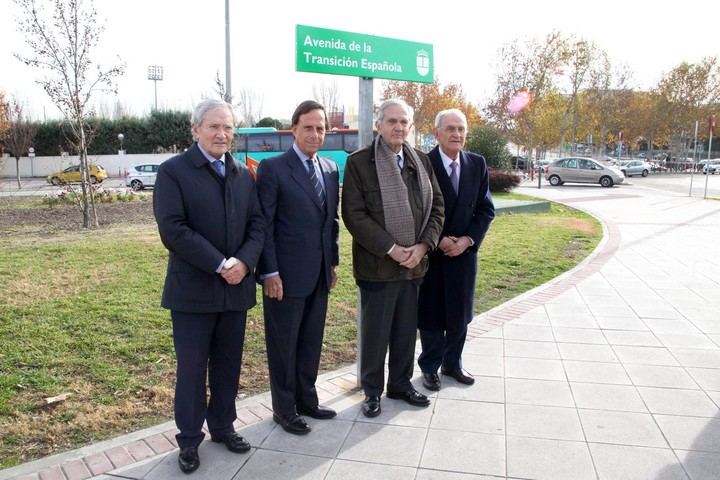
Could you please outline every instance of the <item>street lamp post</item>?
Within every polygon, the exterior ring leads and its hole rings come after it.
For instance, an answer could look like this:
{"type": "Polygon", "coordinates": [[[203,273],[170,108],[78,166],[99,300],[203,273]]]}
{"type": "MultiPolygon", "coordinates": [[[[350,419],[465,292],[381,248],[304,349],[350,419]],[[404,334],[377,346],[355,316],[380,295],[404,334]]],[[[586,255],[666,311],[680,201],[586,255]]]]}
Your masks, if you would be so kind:
{"type": "Polygon", "coordinates": [[[117,136],[118,139],[120,143],[120,148],[119,153],[120,155],[124,154],[123,143],[124,139],[124,135],[123,133],[119,133],[117,136]]]}
{"type": "Polygon", "coordinates": [[[157,81],[163,81],[163,67],[159,65],[152,65],[148,67],[148,79],[154,81],[155,93],[155,110],[157,110],[157,81]]]}

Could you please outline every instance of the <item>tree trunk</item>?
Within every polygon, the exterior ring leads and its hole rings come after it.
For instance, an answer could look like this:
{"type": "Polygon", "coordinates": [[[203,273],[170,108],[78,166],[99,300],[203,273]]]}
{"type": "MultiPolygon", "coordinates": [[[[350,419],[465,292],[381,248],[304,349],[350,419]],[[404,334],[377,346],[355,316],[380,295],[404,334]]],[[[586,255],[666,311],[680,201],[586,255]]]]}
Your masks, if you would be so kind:
{"type": "Polygon", "coordinates": [[[21,189],[22,188],[21,184],[19,166],[19,162],[20,158],[19,157],[15,157],[16,161],[16,177],[17,181],[18,189],[21,189]]]}

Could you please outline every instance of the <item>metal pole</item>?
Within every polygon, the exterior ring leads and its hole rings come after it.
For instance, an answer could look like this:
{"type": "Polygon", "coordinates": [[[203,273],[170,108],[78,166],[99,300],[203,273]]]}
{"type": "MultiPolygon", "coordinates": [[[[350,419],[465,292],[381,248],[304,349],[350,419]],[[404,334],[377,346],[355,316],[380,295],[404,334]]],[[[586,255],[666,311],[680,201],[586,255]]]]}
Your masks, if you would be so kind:
{"type": "Polygon", "coordinates": [[[157,110],[157,79],[154,79],[154,89],[155,97],[154,108],[156,112],[157,110]]]}
{"type": "MultiPolygon", "coordinates": [[[[358,147],[362,148],[371,144],[373,139],[373,79],[360,77],[359,80],[359,94],[358,147]]],[[[357,385],[361,388],[361,351],[363,339],[361,333],[362,329],[361,296],[360,290],[358,287],[357,316],[357,352],[356,356],[357,374],[357,385]]]]}
{"type": "Polygon", "coordinates": [[[697,164],[697,139],[698,133],[699,121],[696,120],[694,140],[693,166],[691,173],[691,178],[690,185],[689,196],[692,196],[693,182],[694,174],[697,164]]]}
{"type": "Polygon", "coordinates": [[[232,101],[231,72],[230,43],[230,21],[229,0],[225,0],[225,40],[226,62],[225,88],[226,95],[226,99],[230,104],[232,101]]]}
{"type": "Polygon", "coordinates": [[[710,175],[709,169],[711,152],[712,150],[712,128],[709,128],[709,136],[708,151],[706,167],[706,172],[705,185],[704,196],[703,198],[707,199],[708,179],[710,175]]]}
{"type": "Polygon", "coordinates": [[[371,144],[373,139],[373,79],[360,77],[359,80],[359,107],[358,138],[358,147],[362,148],[371,144]]]}

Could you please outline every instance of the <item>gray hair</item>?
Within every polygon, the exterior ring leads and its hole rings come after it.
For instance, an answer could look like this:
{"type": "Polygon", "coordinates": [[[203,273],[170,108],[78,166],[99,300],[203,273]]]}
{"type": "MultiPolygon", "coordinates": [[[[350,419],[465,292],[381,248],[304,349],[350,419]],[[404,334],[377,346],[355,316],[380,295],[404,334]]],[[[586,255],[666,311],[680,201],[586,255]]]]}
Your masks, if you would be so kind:
{"type": "Polygon", "coordinates": [[[396,105],[401,107],[408,118],[412,122],[414,113],[412,108],[406,102],[400,98],[391,98],[382,102],[379,107],[376,121],[379,122],[383,121],[385,111],[388,107],[396,105]]]}
{"type": "Polygon", "coordinates": [[[468,127],[468,124],[466,116],[462,111],[456,108],[451,108],[453,109],[448,109],[440,111],[436,116],[435,121],[435,128],[440,128],[442,121],[446,116],[451,115],[455,115],[459,117],[464,123],[466,128],[468,127]]]}
{"type": "Polygon", "coordinates": [[[199,127],[207,112],[216,108],[227,108],[231,113],[233,120],[233,125],[237,125],[237,119],[232,105],[220,99],[210,98],[203,100],[195,106],[191,116],[191,124],[199,127]]]}

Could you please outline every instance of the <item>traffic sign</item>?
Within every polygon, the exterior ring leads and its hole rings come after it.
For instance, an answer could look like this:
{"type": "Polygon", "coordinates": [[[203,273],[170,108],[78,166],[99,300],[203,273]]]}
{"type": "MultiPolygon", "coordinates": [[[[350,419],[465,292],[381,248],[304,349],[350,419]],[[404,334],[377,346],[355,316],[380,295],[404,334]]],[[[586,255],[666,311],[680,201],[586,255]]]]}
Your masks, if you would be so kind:
{"type": "Polygon", "coordinates": [[[355,76],[366,78],[378,78],[428,83],[432,83],[434,78],[433,59],[433,44],[421,43],[363,34],[301,25],[296,25],[296,71],[355,76]]]}

